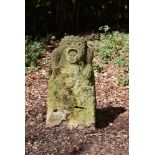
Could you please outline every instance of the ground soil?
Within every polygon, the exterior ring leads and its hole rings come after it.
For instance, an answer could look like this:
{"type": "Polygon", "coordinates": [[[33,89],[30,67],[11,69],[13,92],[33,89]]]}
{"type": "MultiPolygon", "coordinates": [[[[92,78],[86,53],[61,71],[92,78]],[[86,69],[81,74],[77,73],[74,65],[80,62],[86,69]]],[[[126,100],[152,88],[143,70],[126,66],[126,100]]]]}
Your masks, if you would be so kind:
{"type": "Polygon", "coordinates": [[[26,92],[25,125],[25,154],[28,155],[88,155],[128,155],[129,139],[128,133],[129,127],[128,116],[129,112],[128,107],[128,87],[117,85],[116,78],[123,73],[113,64],[107,64],[101,73],[95,72],[96,96],[97,100],[96,113],[96,123],[95,130],[90,129],[76,130],[78,129],[71,130],[63,126],[57,127],[46,128],[45,124],[47,107],[47,96],[48,82],[50,71],[50,64],[44,64],[45,60],[48,61],[50,60],[50,51],[47,51],[39,63],[39,69],[36,71],[26,73],[26,92]]]}

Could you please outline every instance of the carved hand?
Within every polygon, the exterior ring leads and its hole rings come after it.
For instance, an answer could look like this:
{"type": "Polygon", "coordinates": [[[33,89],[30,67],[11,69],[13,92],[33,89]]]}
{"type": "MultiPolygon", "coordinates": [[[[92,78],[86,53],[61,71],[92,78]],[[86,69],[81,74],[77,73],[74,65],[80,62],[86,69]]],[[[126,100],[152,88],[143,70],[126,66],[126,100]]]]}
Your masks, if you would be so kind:
{"type": "Polygon", "coordinates": [[[92,68],[91,64],[87,64],[85,68],[84,69],[82,75],[83,73],[84,78],[89,79],[91,75],[93,69],[92,68]]]}

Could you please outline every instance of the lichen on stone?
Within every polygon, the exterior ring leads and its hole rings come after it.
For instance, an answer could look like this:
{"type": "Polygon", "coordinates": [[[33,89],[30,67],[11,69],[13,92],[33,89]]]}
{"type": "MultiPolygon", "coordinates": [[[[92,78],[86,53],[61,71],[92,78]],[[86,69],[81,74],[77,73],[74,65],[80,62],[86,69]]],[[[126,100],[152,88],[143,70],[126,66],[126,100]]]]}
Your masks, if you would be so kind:
{"type": "Polygon", "coordinates": [[[60,41],[60,46],[53,51],[51,55],[51,68],[52,72],[51,76],[49,80],[48,89],[48,104],[46,124],[48,126],[54,126],[64,124],[71,128],[81,126],[94,126],[95,122],[95,107],[96,103],[95,92],[95,88],[93,72],[92,65],[93,53],[93,49],[89,49],[87,46],[87,42],[82,37],[74,36],[66,36],[60,41]]]}

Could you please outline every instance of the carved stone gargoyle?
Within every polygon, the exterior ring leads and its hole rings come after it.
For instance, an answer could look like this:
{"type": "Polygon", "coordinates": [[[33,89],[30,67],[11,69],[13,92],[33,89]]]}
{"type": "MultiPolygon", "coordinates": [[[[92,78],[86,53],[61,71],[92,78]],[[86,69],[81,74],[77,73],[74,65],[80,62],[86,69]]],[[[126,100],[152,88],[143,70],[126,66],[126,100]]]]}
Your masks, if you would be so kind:
{"type": "Polygon", "coordinates": [[[51,55],[51,68],[52,72],[51,76],[49,80],[48,89],[48,106],[47,113],[46,126],[50,127],[53,126],[57,126],[61,124],[68,126],[69,128],[73,128],[94,127],[95,123],[95,108],[96,104],[94,76],[92,66],[93,53],[93,49],[89,48],[86,41],[82,37],[74,36],[65,36],[61,41],[59,47],[54,50],[51,55]]]}

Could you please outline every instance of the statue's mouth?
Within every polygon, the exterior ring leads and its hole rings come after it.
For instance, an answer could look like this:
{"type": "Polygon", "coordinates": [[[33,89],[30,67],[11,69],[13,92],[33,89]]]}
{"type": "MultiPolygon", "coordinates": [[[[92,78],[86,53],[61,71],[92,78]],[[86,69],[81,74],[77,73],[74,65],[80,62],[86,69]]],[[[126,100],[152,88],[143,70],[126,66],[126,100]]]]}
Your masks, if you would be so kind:
{"type": "Polygon", "coordinates": [[[75,49],[71,49],[70,48],[69,53],[71,52],[75,53],[79,52],[75,49]]]}
{"type": "Polygon", "coordinates": [[[69,49],[68,54],[68,56],[70,63],[76,63],[78,59],[78,51],[75,49],[69,49]]]}
{"type": "Polygon", "coordinates": [[[77,56],[78,51],[75,49],[70,49],[68,53],[70,56],[75,57],[77,56]]]}

